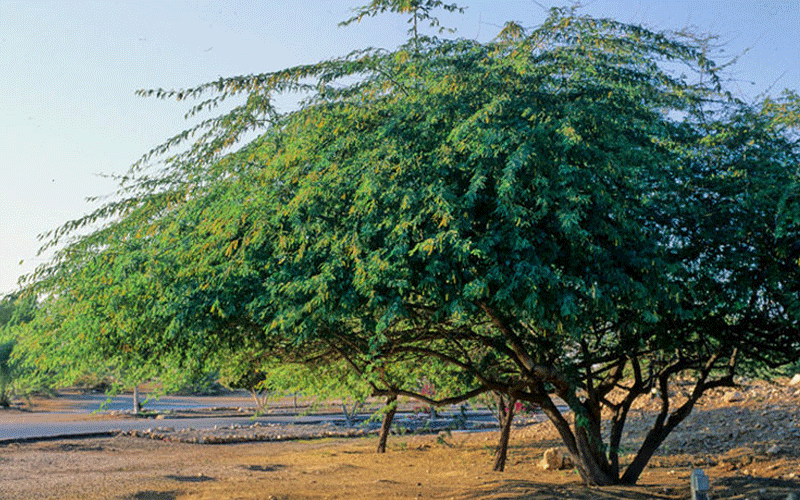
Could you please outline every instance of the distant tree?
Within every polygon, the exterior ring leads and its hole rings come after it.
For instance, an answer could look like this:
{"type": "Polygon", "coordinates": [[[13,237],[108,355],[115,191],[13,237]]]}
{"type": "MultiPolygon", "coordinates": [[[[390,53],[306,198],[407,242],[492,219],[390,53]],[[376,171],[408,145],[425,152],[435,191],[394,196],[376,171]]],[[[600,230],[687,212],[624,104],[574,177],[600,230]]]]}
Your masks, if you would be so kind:
{"type": "MultiPolygon", "coordinates": [[[[798,283],[800,279],[796,94],[751,105],[732,98],[699,41],[556,9],[541,26],[530,31],[510,22],[492,42],[420,36],[416,29],[408,43],[392,51],[369,49],[340,58],[272,73],[228,78],[184,90],[142,92],[164,98],[199,98],[190,116],[237,94],[245,100],[231,112],[203,122],[154,149],[123,178],[118,199],[50,234],[50,246],[92,224],[107,223],[66,245],[32,279],[31,288],[47,295],[49,324],[27,346],[46,345],[45,358],[85,365],[101,360],[164,375],[200,369],[217,352],[256,352],[274,360],[290,351],[327,363],[302,369],[348,369],[374,393],[391,398],[406,395],[437,405],[494,390],[507,400],[535,403],[555,426],[586,484],[635,483],[655,450],[710,388],[733,384],[736,371],[752,363],[785,364],[800,358],[798,283]],[[655,392],[661,405],[651,429],[626,469],[619,464],[624,425],[634,402],[655,392]],[[412,389],[403,373],[445,365],[456,389],[451,397],[434,400],[412,389]],[[299,109],[281,112],[272,106],[272,95],[281,92],[307,93],[299,109]],[[196,142],[148,171],[147,162],[193,137],[196,142]],[[694,384],[687,397],[670,397],[674,382],[688,376],[694,384]],[[252,130],[261,134],[233,153],[230,148],[252,130]],[[568,404],[568,413],[556,405],[556,397],[568,404]],[[604,433],[603,411],[612,416],[604,433]]],[[[441,4],[398,1],[370,3],[355,18],[386,11],[407,13],[417,21],[441,4]]]]}
{"type": "Polygon", "coordinates": [[[11,403],[12,389],[15,384],[19,390],[23,384],[21,379],[25,376],[25,369],[19,352],[15,352],[18,340],[18,329],[33,319],[36,304],[32,297],[21,297],[17,294],[10,294],[0,299],[0,406],[8,408],[11,403]]]}
{"type": "Polygon", "coordinates": [[[13,369],[11,361],[11,356],[14,346],[14,341],[8,341],[0,343],[0,406],[8,408],[10,405],[10,396],[7,390],[13,378],[13,369]]]}

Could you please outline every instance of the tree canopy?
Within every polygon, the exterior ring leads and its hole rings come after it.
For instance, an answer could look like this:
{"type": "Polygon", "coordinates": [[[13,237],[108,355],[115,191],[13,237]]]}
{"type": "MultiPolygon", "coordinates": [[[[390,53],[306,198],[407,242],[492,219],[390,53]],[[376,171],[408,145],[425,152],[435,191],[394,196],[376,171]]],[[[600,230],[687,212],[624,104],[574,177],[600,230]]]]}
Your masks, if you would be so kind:
{"type": "MultiPolygon", "coordinates": [[[[555,8],[541,26],[530,30],[511,22],[490,42],[420,36],[415,24],[408,43],[394,50],[368,49],[330,60],[271,73],[225,78],[189,89],[141,91],[144,96],[198,100],[189,116],[237,95],[244,101],[228,113],[203,122],[151,151],[121,181],[118,197],[80,220],[68,222],[48,236],[57,256],[30,278],[30,289],[46,298],[24,341],[45,367],[69,362],[77,370],[107,362],[144,375],[181,376],[214,361],[218,352],[236,352],[272,360],[344,362],[363,376],[375,394],[423,396],[410,383],[408,367],[441,366],[452,390],[434,403],[459,401],[489,390],[538,405],[557,428],[584,481],[590,484],[634,483],[657,447],[709,388],[733,384],[738,369],[786,364],[800,358],[799,312],[800,254],[797,155],[798,96],[793,93],[751,104],[728,94],[718,68],[697,40],[555,8]],[[623,467],[619,456],[626,417],[637,398],[657,393],[662,408],[635,457],[623,467]],[[271,100],[281,91],[306,94],[298,109],[277,110],[271,100]],[[671,399],[671,383],[687,375],[695,383],[687,398],[671,399]],[[94,229],[64,244],[64,238],[87,226],[94,229]],[[609,431],[601,426],[604,409],[612,415],[609,431]],[[259,135],[242,146],[237,141],[254,130],[259,135]],[[556,397],[568,404],[572,415],[560,411],[556,397]]],[[[375,2],[357,11],[354,20],[389,10],[431,22],[434,8],[456,9],[440,2],[375,2]]]]}

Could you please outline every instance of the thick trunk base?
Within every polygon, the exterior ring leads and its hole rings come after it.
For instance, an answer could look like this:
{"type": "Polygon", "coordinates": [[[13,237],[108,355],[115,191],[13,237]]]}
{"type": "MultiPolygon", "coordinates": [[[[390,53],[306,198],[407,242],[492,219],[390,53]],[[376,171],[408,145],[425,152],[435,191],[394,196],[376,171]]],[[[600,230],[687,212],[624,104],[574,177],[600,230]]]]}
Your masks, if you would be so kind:
{"type": "Polygon", "coordinates": [[[386,446],[392,423],[397,408],[396,403],[397,395],[390,395],[387,399],[386,405],[387,409],[383,419],[378,442],[377,453],[386,453],[386,446]]]}
{"type": "Polygon", "coordinates": [[[500,417],[501,429],[500,439],[495,454],[495,461],[493,470],[499,472],[503,472],[507,458],[508,445],[510,438],[510,432],[514,416],[514,406],[516,402],[513,399],[507,407],[504,403],[504,400],[501,396],[498,403],[498,413],[500,417]]]}

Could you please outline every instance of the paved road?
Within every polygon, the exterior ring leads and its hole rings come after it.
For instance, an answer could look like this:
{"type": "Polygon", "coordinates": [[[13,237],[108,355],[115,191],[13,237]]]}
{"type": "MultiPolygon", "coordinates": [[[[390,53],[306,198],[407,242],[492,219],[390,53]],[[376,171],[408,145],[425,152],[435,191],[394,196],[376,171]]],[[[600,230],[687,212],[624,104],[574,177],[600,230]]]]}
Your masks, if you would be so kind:
{"type": "MultiPolygon", "coordinates": [[[[215,427],[229,427],[233,425],[248,426],[257,422],[263,425],[276,424],[314,424],[326,422],[344,423],[342,414],[306,415],[284,412],[277,414],[266,414],[255,418],[248,416],[224,416],[216,417],[148,419],[114,418],[114,412],[131,408],[132,402],[131,396],[120,396],[109,399],[102,395],[73,395],[64,398],[66,410],[55,412],[0,412],[0,444],[11,441],[104,433],[115,431],[143,430],[159,427],[170,427],[178,430],[190,428],[199,429],[211,429],[215,427]],[[103,403],[107,403],[106,409],[95,416],[103,403]]],[[[147,403],[144,408],[152,410],[184,410],[215,408],[241,408],[252,413],[253,403],[240,393],[225,396],[207,397],[181,396],[164,397],[147,403]]],[[[488,411],[470,412],[469,419],[473,421],[492,422],[492,418],[488,411]]],[[[412,414],[398,414],[396,421],[412,418],[412,414]]]]}
{"type": "Polygon", "coordinates": [[[37,414],[30,416],[10,419],[4,417],[0,423],[0,443],[11,441],[50,437],[87,435],[117,431],[142,430],[159,427],[168,427],[177,430],[190,428],[199,429],[211,429],[215,427],[229,427],[235,424],[242,426],[249,426],[256,422],[266,425],[270,423],[289,423],[310,424],[337,419],[333,418],[314,416],[294,416],[262,417],[254,419],[250,417],[215,417],[193,418],[171,418],[162,420],[146,419],[63,420],[55,421],[46,421],[47,414],[37,414]]]}
{"type": "MultiPolygon", "coordinates": [[[[246,392],[235,392],[217,396],[164,396],[157,399],[149,399],[145,393],[140,396],[140,400],[145,410],[161,411],[166,410],[186,410],[217,407],[254,409],[254,402],[246,392]]],[[[67,393],[58,396],[58,406],[69,412],[88,413],[102,411],[130,411],[133,406],[133,399],[131,395],[122,395],[109,397],[99,393],[67,393]]]]}

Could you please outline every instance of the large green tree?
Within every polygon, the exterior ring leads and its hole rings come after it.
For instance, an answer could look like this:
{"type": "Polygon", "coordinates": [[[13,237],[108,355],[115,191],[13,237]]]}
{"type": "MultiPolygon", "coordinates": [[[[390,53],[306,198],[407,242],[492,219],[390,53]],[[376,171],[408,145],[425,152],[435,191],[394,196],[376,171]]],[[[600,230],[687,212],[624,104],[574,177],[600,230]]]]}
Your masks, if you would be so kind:
{"type": "MultiPolygon", "coordinates": [[[[201,99],[190,115],[237,94],[245,99],[229,113],[203,122],[152,151],[122,181],[118,199],[80,220],[69,222],[50,236],[54,246],[77,229],[106,220],[106,225],[64,246],[31,283],[55,304],[49,346],[69,353],[77,362],[124,353],[118,362],[163,372],[198,367],[220,349],[309,360],[329,356],[350,363],[379,394],[420,396],[396,368],[432,360],[449,366],[461,386],[446,402],[492,390],[512,400],[536,403],[557,428],[585,483],[601,485],[635,482],[652,454],[709,388],[731,384],[739,367],[791,362],[799,357],[798,303],[797,100],[795,95],[752,105],[727,96],[717,68],[698,41],[556,9],[541,26],[530,31],[510,22],[491,43],[421,36],[415,23],[408,43],[395,50],[368,49],[337,59],[272,73],[223,79],[186,90],[142,92],[151,96],[201,99]],[[649,434],[631,459],[620,456],[625,421],[637,398],[656,392],[662,405],[649,434]],[[279,92],[302,92],[307,96],[297,110],[279,111],[271,100],[279,92]],[[147,163],[193,135],[200,135],[188,148],[147,169],[147,163]],[[672,399],[672,383],[688,374],[695,383],[687,398],[672,399]],[[252,129],[261,134],[233,153],[230,148],[252,129]],[[603,429],[603,411],[611,413],[610,425],[603,429]]],[[[356,19],[388,10],[430,20],[439,2],[375,2],[356,12],[356,19]]]]}

